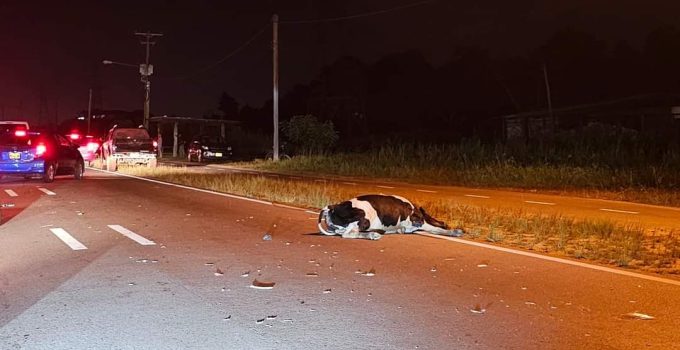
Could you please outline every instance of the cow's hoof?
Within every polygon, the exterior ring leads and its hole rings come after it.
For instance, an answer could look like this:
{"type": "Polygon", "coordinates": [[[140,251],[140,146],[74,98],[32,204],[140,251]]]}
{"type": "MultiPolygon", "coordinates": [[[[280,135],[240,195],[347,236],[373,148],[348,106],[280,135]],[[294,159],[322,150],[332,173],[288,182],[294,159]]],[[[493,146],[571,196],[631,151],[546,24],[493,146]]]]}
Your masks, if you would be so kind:
{"type": "Polygon", "coordinates": [[[371,232],[368,234],[368,238],[372,240],[378,240],[383,236],[379,233],[375,232],[371,232]]]}
{"type": "Polygon", "coordinates": [[[461,229],[460,229],[456,228],[458,229],[449,230],[447,234],[447,236],[456,237],[461,237],[464,233],[465,232],[461,229]]]}

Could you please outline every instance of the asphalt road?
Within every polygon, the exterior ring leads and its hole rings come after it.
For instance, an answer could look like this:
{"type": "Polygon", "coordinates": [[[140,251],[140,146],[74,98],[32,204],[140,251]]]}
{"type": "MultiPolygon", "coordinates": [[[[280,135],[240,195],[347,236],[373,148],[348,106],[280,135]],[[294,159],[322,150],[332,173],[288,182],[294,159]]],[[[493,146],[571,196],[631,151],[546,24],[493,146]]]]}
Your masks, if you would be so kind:
{"type": "Polygon", "coordinates": [[[317,235],[316,214],[88,170],[84,181],[61,178],[51,185],[35,181],[0,180],[0,201],[15,204],[13,208],[2,208],[3,220],[0,226],[0,349],[492,349],[673,349],[680,345],[680,286],[672,281],[655,281],[416,235],[392,235],[377,241],[351,240],[317,235]],[[270,289],[252,289],[254,280],[276,284],[270,289]],[[629,316],[634,312],[655,317],[649,321],[629,316]],[[268,231],[273,239],[262,240],[268,231]]]}

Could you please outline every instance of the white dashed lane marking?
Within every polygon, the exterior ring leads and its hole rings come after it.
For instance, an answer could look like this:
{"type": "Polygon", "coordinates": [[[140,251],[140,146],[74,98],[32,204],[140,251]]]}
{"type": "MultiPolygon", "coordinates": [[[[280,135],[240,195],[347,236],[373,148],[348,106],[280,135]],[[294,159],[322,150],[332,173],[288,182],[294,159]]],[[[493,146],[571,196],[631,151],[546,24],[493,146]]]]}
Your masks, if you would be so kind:
{"type": "Polygon", "coordinates": [[[393,189],[396,187],[388,186],[380,185],[376,185],[376,187],[381,188],[389,189],[393,189]]]}
{"type": "Polygon", "coordinates": [[[119,225],[108,225],[108,227],[114,230],[142,245],[155,245],[156,243],[141,236],[119,225]]]}
{"type": "Polygon", "coordinates": [[[488,199],[491,197],[487,196],[479,195],[465,194],[467,195],[463,195],[467,197],[478,198],[488,199]]]}
{"type": "Polygon", "coordinates": [[[629,214],[633,214],[635,215],[640,213],[638,212],[632,211],[628,211],[612,209],[602,208],[601,211],[611,212],[620,213],[629,214]]]}
{"type": "Polygon", "coordinates": [[[416,189],[416,191],[420,192],[429,193],[437,193],[437,191],[431,190],[416,189]]]}
{"type": "Polygon", "coordinates": [[[16,192],[10,189],[5,189],[4,191],[11,197],[16,197],[19,195],[16,192]]]}
{"type": "Polygon", "coordinates": [[[51,228],[50,231],[55,235],[73,250],[84,250],[88,249],[87,247],[78,241],[66,231],[62,228],[51,228]]]}
{"type": "Polygon", "coordinates": [[[39,187],[38,189],[48,195],[55,195],[57,194],[45,188],[39,187]]]}
{"type": "Polygon", "coordinates": [[[531,201],[528,200],[523,202],[531,204],[546,205],[557,205],[554,203],[549,202],[531,201]]]}

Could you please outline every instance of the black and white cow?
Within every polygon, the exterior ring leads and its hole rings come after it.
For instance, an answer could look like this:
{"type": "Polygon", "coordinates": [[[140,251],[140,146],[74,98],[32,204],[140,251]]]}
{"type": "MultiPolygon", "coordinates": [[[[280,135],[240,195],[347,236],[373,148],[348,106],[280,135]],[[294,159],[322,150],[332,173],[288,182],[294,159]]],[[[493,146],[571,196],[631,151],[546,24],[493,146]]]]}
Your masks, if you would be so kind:
{"type": "Polygon", "coordinates": [[[461,236],[464,232],[459,229],[452,230],[443,222],[433,218],[421,207],[416,207],[408,200],[402,197],[394,195],[384,195],[371,194],[356,197],[338,204],[325,206],[319,214],[318,225],[321,233],[328,235],[340,235],[344,238],[359,238],[376,240],[381,238],[381,233],[387,234],[394,233],[412,233],[416,231],[423,231],[435,234],[454,236],[461,236]]]}

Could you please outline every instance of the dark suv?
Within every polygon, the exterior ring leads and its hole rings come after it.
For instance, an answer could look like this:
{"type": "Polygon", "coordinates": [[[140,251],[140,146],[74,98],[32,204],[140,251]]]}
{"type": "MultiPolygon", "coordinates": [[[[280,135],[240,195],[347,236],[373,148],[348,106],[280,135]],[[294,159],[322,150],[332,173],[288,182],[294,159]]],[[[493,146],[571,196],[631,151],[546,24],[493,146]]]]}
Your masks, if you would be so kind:
{"type": "Polygon", "coordinates": [[[156,153],[157,143],[149,135],[148,131],[143,128],[121,128],[114,126],[108,133],[106,138],[101,146],[101,150],[107,171],[116,171],[119,164],[136,165],[145,165],[151,167],[157,167],[157,162],[156,153]]]}

